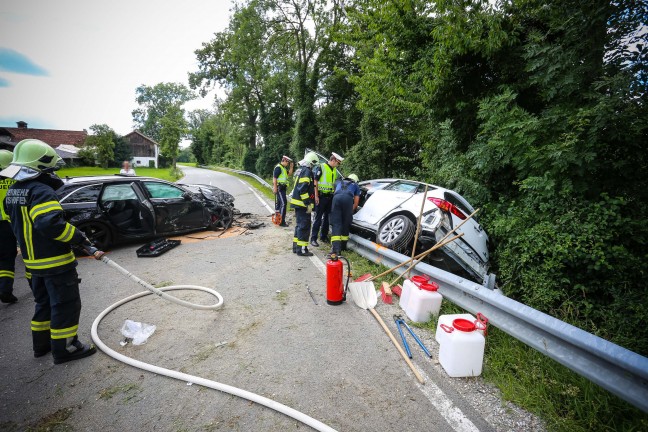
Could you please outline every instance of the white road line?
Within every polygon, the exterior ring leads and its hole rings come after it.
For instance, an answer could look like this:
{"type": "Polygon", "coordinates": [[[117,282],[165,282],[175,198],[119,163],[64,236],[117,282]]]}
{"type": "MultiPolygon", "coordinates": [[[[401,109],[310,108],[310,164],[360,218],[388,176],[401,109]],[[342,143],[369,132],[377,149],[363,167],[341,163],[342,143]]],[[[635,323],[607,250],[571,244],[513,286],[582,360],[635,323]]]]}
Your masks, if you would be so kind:
{"type": "MultiPolygon", "coordinates": [[[[425,380],[425,385],[417,384],[420,390],[454,430],[458,432],[479,432],[479,430],[465,415],[443,392],[439,387],[435,385],[423,370],[416,368],[425,380]]],[[[409,372],[409,368],[402,367],[409,372]]]]}
{"type": "Polygon", "coordinates": [[[319,271],[324,275],[326,275],[326,270],[325,266],[319,258],[315,255],[314,255],[310,257],[309,257],[312,262],[319,271]]]}
{"type": "Polygon", "coordinates": [[[245,182],[243,180],[239,179],[239,181],[248,187],[248,188],[259,200],[265,207],[269,212],[271,215],[275,212],[260,195],[257,194],[256,191],[245,182]]]}

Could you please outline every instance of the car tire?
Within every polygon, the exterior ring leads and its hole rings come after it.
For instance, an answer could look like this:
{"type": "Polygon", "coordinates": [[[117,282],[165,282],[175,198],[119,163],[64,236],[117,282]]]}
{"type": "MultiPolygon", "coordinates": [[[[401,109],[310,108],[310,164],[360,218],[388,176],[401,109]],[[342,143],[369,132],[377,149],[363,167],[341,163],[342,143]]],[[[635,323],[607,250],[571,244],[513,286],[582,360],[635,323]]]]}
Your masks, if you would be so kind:
{"type": "Polygon", "coordinates": [[[210,228],[214,230],[221,229],[227,229],[232,226],[233,218],[233,209],[225,206],[221,206],[216,212],[212,214],[212,222],[210,228]]]}
{"type": "Polygon", "coordinates": [[[112,234],[109,227],[107,225],[97,222],[87,222],[79,225],[77,229],[81,230],[97,249],[104,251],[108,249],[112,244],[112,234]]]}
{"type": "Polygon", "coordinates": [[[382,224],[378,230],[376,237],[377,243],[395,251],[400,252],[405,251],[415,235],[415,226],[411,219],[404,215],[397,215],[390,218],[382,224]]]}

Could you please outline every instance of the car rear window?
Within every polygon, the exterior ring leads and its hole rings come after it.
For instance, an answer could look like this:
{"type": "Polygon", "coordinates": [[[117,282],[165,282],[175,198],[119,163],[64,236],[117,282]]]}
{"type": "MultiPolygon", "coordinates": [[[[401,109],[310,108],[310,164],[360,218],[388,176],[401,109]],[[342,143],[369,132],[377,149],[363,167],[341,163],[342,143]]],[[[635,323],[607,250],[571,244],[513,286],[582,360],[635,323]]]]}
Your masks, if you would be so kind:
{"type": "Polygon", "coordinates": [[[144,182],[145,187],[153,199],[160,198],[179,198],[183,196],[184,190],[171,185],[155,182],[144,182]]]}
{"type": "Polygon", "coordinates": [[[388,190],[402,192],[412,193],[416,192],[419,187],[419,184],[414,183],[400,182],[395,182],[384,188],[384,190],[388,190]]]}
{"type": "Polygon", "coordinates": [[[60,202],[68,204],[85,203],[91,203],[96,202],[98,197],[101,190],[102,184],[95,184],[93,185],[88,185],[82,186],[72,191],[65,191],[63,197],[60,202]]]}

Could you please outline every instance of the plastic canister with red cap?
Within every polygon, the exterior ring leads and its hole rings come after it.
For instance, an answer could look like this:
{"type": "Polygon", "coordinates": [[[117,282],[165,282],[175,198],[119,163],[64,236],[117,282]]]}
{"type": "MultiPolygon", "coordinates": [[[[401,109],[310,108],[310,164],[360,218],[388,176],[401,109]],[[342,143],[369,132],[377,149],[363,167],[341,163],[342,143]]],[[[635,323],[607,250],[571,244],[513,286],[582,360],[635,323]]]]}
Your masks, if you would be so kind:
{"type": "Polygon", "coordinates": [[[414,322],[427,322],[431,315],[438,315],[439,313],[443,297],[438,291],[439,286],[434,282],[425,282],[411,289],[406,307],[404,309],[407,316],[414,322]]]}
{"type": "Polygon", "coordinates": [[[405,280],[403,284],[403,288],[400,296],[399,305],[401,309],[405,310],[409,301],[410,295],[413,289],[419,286],[420,284],[429,282],[430,278],[426,275],[415,275],[410,278],[405,280]]]}
{"type": "Polygon", "coordinates": [[[479,376],[482,371],[483,360],[485,344],[485,339],[474,321],[461,318],[454,319],[451,326],[444,324],[441,327],[446,334],[442,341],[439,350],[439,362],[446,372],[451,377],[462,377],[479,376]]]}

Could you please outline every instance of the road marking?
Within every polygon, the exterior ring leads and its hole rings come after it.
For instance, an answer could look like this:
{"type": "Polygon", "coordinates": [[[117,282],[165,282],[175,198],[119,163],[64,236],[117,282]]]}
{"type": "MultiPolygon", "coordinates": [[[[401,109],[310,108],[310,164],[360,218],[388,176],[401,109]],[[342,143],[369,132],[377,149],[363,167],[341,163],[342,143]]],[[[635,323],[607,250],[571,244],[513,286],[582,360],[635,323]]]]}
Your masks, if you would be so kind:
{"type": "MultiPolygon", "coordinates": [[[[426,385],[417,384],[419,389],[453,429],[458,432],[479,432],[479,430],[465,415],[445,394],[439,387],[434,384],[424,371],[417,367],[417,369],[424,379],[426,385]]],[[[410,372],[409,369],[403,366],[404,369],[410,372]]]]}
{"type": "Polygon", "coordinates": [[[257,194],[256,191],[245,182],[243,180],[239,179],[239,181],[245,185],[259,200],[265,207],[269,212],[271,215],[275,212],[260,195],[257,194]]]}

